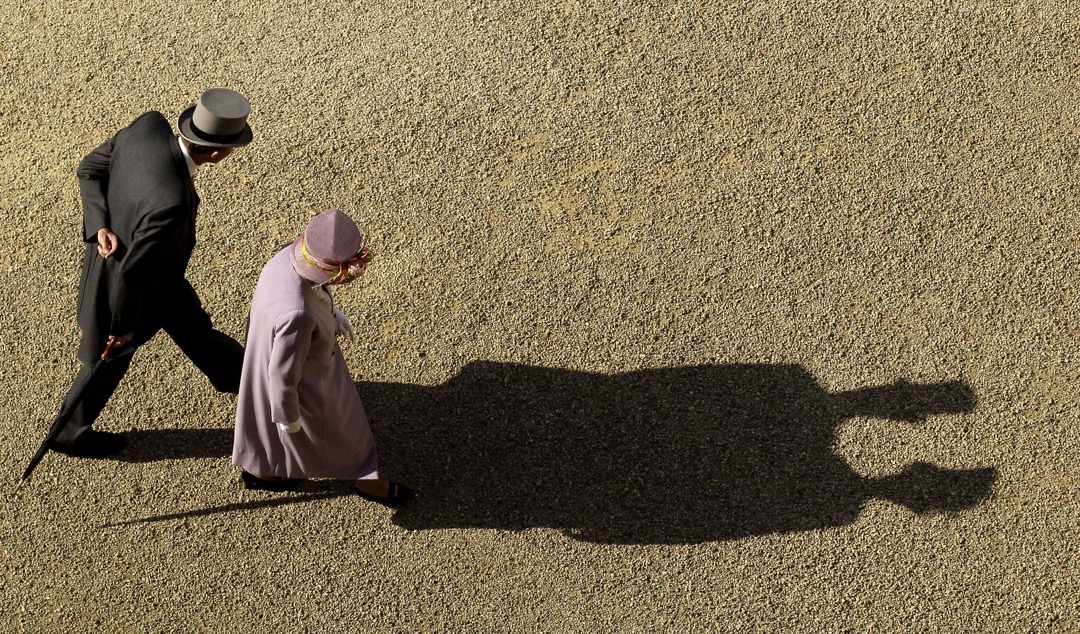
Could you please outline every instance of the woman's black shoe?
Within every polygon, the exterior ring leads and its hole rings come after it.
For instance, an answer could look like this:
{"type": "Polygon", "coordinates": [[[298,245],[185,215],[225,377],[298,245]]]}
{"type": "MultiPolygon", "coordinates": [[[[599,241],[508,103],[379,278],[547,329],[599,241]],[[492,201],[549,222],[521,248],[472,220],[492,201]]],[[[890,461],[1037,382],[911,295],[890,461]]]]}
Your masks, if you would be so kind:
{"type": "Polygon", "coordinates": [[[380,504],[390,508],[394,508],[402,505],[415,498],[415,492],[407,486],[391,482],[389,485],[389,493],[386,497],[376,496],[362,491],[354,486],[354,490],[356,494],[363,498],[380,504]]]}
{"type": "Polygon", "coordinates": [[[242,469],[241,478],[245,488],[251,490],[283,491],[291,489],[302,483],[302,479],[283,478],[279,478],[275,480],[269,480],[258,477],[242,469]]]}

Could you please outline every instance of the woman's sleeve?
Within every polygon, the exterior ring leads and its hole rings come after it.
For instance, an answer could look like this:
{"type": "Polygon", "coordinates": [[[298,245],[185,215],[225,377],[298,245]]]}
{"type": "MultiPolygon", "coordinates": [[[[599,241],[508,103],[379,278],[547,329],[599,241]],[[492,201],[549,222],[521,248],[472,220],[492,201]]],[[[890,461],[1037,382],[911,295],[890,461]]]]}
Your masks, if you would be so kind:
{"type": "Polygon", "coordinates": [[[299,310],[288,314],[281,318],[275,326],[269,359],[268,376],[271,416],[274,423],[289,424],[301,418],[298,391],[316,325],[314,318],[299,310]]]}

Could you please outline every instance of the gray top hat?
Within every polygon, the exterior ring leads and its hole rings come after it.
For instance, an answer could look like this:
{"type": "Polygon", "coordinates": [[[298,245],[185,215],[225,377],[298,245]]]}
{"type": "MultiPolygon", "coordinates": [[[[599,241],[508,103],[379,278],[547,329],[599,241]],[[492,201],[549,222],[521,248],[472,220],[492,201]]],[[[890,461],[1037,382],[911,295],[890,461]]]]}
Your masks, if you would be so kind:
{"type": "Polygon", "coordinates": [[[181,136],[191,142],[200,145],[210,147],[234,147],[246,145],[252,141],[252,132],[246,121],[250,111],[250,104],[247,98],[238,92],[223,88],[211,88],[202,93],[198,103],[182,112],[179,117],[178,128],[181,136]]]}

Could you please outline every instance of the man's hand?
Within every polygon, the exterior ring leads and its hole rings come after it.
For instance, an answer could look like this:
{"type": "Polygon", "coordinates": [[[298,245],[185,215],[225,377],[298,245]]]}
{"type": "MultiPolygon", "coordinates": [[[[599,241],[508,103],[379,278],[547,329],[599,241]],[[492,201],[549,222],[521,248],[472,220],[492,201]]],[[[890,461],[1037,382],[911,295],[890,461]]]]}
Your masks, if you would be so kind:
{"type": "Polygon", "coordinates": [[[109,258],[120,247],[120,242],[117,235],[107,229],[103,228],[97,232],[98,252],[104,258],[109,258]]]}
{"type": "Polygon", "coordinates": [[[118,337],[114,335],[110,335],[103,352],[101,356],[102,360],[109,358],[114,349],[122,346],[131,341],[133,337],[133,333],[128,333],[128,334],[118,337]]]}

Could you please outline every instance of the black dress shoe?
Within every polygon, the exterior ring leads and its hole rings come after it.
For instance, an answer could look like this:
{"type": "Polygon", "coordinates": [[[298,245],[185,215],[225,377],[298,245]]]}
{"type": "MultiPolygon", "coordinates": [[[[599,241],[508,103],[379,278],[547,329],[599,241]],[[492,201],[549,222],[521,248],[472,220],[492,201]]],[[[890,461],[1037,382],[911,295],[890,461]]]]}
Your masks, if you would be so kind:
{"type": "Polygon", "coordinates": [[[389,484],[389,493],[386,497],[376,496],[362,491],[354,486],[354,490],[356,494],[363,498],[380,504],[390,508],[394,508],[402,505],[415,498],[415,492],[407,486],[391,482],[389,484]]]}
{"type": "Polygon", "coordinates": [[[303,481],[302,479],[282,478],[271,480],[260,478],[242,469],[241,478],[245,488],[251,490],[283,491],[291,489],[297,486],[303,481]]]}
{"type": "Polygon", "coordinates": [[[53,443],[51,450],[70,456],[88,458],[103,458],[120,452],[127,446],[127,439],[121,434],[98,431],[91,429],[78,436],[74,442],[69,444],[53,443]]]}

